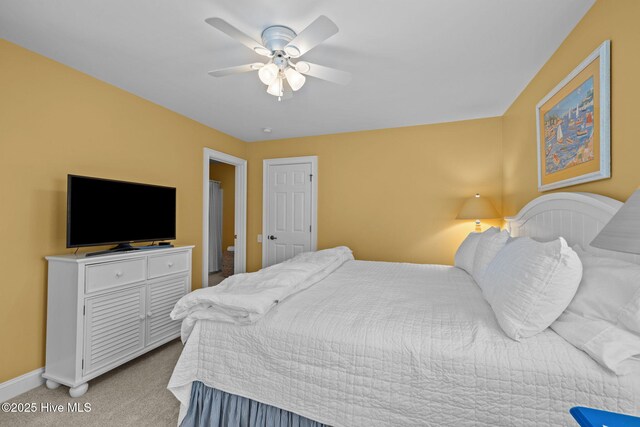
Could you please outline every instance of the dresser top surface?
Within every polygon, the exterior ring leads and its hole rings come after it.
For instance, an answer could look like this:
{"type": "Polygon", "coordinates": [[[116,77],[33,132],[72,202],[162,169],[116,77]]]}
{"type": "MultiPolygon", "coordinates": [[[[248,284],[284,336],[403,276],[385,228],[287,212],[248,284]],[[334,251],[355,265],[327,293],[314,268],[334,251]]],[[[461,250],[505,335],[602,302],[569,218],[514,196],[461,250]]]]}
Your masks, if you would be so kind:
{"type": "Polygon", "coordinates": [[[124,260],[132,258],[159,255],[188,250],[190,250],[195,247],[191,245],[189,246],[180,246],[165,248],[141,249],[102,255],[91,256],[87,257],[85,253],[56,255],[44,257],[48,261],[52,261],[74,263],[80,264],[83,263],[100,263],[119,260],[124,260]]]}

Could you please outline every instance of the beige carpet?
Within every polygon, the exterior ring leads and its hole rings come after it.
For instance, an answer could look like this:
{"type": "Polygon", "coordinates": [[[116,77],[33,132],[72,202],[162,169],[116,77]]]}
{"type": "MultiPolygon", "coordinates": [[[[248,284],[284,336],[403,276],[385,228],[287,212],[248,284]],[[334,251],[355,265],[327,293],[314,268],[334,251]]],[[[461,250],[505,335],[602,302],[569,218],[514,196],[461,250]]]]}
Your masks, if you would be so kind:
{"type": "Polygon", "coordinates": [[[0,413],[0,426],[63,426],[67,427],[102,426],[176,426],[179,408],[179,404],[175,397],[165,388],[182,349],[181,341],[175,340],[89,382],[89,390],[84,396],[74,399],[69,396],[67,387],[61,386],[54,390],[49,390],[43,385],[17,397],[9,402],[37,403],[38,413],[0,413]],[[85,402],[91,403],[91,411],[87,413],[67,413],[66,408],[69,402],[79,402],[81,407],[85,402]],[[47,402],[65,407],[65,413],[40,413],[40,405],[47,402]]]}
{"type": "Polygon", "coordinates": [[[208,287],[212,287],[217,285],[225,279],[225,278],[222,274],[222,272],[217,272],[213,273],[209,273],[208,282],[208,287]]]}

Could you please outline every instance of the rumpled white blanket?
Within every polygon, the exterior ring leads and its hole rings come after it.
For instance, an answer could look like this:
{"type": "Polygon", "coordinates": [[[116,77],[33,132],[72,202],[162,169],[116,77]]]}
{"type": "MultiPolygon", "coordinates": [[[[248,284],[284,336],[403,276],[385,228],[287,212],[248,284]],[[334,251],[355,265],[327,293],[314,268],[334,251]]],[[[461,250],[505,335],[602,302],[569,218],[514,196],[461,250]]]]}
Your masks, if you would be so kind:
{"type": "Polygon", "coordinates": [[[354,259],[352,252],[348,247],[342,246],[315,252],[302,253],[288,260],[253,273],[237,274],[226,279],[215,287],[199,289],[184,296],[176,304],[170,315],[173,320],[183,319],[181,335],[183,343],[187,340],[197,320],[203,319],[240,324],[249,324],[255,322],[281,301],[291,295],[307,288],[323,279],[347,261],[354,259]]]}

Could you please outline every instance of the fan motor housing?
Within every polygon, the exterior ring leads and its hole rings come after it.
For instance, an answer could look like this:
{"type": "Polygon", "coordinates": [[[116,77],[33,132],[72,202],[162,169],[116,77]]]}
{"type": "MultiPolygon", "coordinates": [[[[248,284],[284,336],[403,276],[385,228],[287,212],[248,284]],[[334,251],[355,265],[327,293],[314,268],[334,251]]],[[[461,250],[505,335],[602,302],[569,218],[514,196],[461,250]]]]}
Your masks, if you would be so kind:
{"type": "Polygon", "coordinates": [[[283,26],[275,25],[277,26],[271,26],[265,29],[262,34],[262,41],[264,46],[272,52],[279,51],[283,51],[285,46],[298,35],[290,28],[283,26]]]}

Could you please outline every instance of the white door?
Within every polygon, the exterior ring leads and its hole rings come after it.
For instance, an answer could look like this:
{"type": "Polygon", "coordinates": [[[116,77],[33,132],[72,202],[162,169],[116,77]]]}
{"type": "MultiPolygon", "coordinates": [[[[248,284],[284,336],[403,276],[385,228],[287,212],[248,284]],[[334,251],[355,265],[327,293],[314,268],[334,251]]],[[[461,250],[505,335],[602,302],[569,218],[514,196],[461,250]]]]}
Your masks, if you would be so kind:
{"type": "Polygon", "coordinates": [[[315,235],[312,225],[315,214],[313,177],[315,166],[315,157],[312,161],[296,162],[292,159],[274,159],[265,161],[265,175],[266,180],[265,197],[265,228],[263,238],[264,267],[284,261],[300,253],[315,250],[315,235]],[[284,163],[291,160],[293,163],[284,163]]]}

